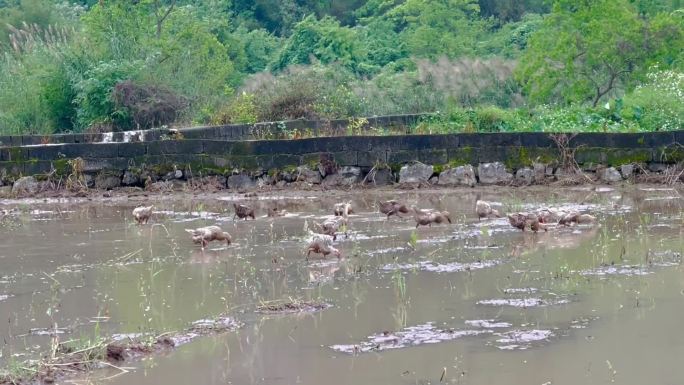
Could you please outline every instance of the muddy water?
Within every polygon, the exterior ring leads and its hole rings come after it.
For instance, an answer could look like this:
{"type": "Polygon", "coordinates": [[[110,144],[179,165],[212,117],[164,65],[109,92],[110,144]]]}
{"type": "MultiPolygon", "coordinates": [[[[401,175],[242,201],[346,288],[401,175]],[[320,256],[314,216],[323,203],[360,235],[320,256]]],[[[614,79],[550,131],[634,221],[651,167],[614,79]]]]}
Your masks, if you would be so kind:
{"type": "Polygon", "coordinates": [[[598,216],[599,225],[557,229],[535,235],[514,230],[502,219],[477,221],[472,212],[477,193],[473,190],[417,192],[307,193],[278,197],[265,195],[249,199],[231,195],[153,200],[156,210],[150,225],[140,227],[132,223],[130,212],[140,201],[117,199],[99,202],[8,202],[0,208],[17,210],[0,218],[0,334],[3,342],[0,361],[5,368],[38,356],[57,341],[86,341],[124,333],[159,333],[182,329],[197,320],[228,313],[245,324],[238,332],[200,338],[165,355],[133,363],[129,373],[110,378],[116,371],[95,371],[88,379],[99,384],[246,384],[433,384],[440,383],[469,384],[676,384],[683,378],[684,335],[680,325],[684,317],[683,224],[681,191],[638,188],[615,190],[606,188],[591,192],[586,189],[554,189],[482,191],[480,198],[501,203],[505,212],[553,206],[576,208],[598,216]],[[349,236],[337,240],[344,259],[303,259],[307,228],[331,212],[333,202],[351,200],[354,207],[349,236]],[[415,229],[412,219],[386,218],[375,212],[374,201],[390,198],[451,212],[454,225],[415,229]],[[256,313],[256,307],[272,300],[325,301],[333,306],[315,313],[280,315],[256,313]],[[190,242],[184,229],[217,223],[233,235],[234,245],[212,244],[204,252],[190,242]],[[257,207],[262,216],[255,221],[232,221],[232,206],[234,200],[244,200],[257,207]],[[290,213],[284,217],[269,219],[262,215],[275,202],[290,213]]]}

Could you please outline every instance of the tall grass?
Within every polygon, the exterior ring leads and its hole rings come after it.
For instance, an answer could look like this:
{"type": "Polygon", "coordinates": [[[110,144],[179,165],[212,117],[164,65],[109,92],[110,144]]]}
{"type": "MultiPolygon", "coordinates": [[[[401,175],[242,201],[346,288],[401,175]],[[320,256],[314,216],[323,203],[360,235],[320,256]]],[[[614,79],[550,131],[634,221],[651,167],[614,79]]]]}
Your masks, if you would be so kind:
{"type": "Polygon", "coordinates": [[[45,30],[36,25],[25,24],[20,28],[12,27],[10,36],[11,50],[4,53],[0,67],[0,134],[43,134],[57,132],[66,127],[70,127],[74,111],[72,104],[74,93],[70,88],[66,71],[63,52],[71,34],[72,30],[49,27],[45,30]]]}

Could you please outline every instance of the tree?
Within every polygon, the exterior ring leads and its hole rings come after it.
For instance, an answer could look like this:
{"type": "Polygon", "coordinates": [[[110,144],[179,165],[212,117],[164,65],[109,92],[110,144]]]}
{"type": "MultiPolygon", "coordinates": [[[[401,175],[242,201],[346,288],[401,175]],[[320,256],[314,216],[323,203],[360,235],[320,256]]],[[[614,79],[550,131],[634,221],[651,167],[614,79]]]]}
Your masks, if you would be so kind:
{"type": "Polygon", "coordinates": [[[549,12],[548,1],[544,0],[478,0],[482,17],[488,17],[493,16],[503,22],[516,21],[520,20],[525,14],[533,13],[540,14],[549,12]]]}
{"type": "Polygon", "coordinates": [[[88,39],[87,65],[73,72],[75,87],[78,91],[76,102],[79,107],[79,125],[83,127],[100,122],[117,122],[121,114],[113,109],[112,92],[117,84],[129,80],[142,85],[150,85],[150,89],[164,87],[189,101],[190,113],[211,109],[224,94],[235,85],[230,83],[234,70],[226,48],[211,31],[211,23],[200,19],[192,6],[174,6],[174,1],[165,6],[155,0],[143,0],[136,3],[126,0],[112,0],[94,6],[84,18],[84,32],[88,39]]]}
{"type": "Polygon", "coordinates": [[[518,69],[518,77],[524,85],[527,93],[533,101],[544,103],[551,102],[571,103],[576,102],[590,102],[593,107],[606,97],[620,94],[634,85],[643,75],[652,61],[670,56],[676,47],[667,47],[665,43],[674,36],[681,36],[681,27],[668,23],[667,28],[658,27],[663,33],[659,33],[642,17],[628,0],[560,0],[555,3],[553,11],[546,19],[540,29],[531,37],[518,69]]]}
{"type": "Polygon", "coordinates": [[[407,0],[388,11],[387,16],[395,22],[400,31],[401,37],[411,54],[418,57],[436,58],[445,55],[453,57],[472,55],[479,39],[487,26],[487,22],[479,17],[479,6],[476,0],[407,0]]]}
{"type": "Polygon", "coordinates": [[[157,39],[161,39],[162,30],[162,26],[164,22],[168,17],[173,10],[176,4],[176,0],[172,0],[168,6],[164,10],[164,6],[160,0],[153,0],[152,4],[154,8],[155,21],[156,25],[156,35],[157,39]]]}
{"type": "Polygon", "coordinates": [[[337,62],[346,67],[354,70],[366,55],[358,41],[357,32],[350,28],[340,26],[340,22],[331,17],[327,16],[319,20],[310,15],[296,25],[291,36],[287,40],[282,50],[271,66],[274,71],[282,70],[290,65],[311,64],[312,58],[324,64],[337,62]]]}

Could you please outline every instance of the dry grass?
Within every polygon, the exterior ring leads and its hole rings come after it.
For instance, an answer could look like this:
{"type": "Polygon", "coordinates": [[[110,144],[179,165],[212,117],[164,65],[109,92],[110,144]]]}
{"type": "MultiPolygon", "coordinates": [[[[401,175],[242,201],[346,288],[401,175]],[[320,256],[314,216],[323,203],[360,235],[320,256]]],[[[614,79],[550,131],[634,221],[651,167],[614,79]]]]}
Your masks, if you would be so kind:
{"type": "Polygon", "coordinates": [[[594,180],[582,171],[577,162],[575,156],[578,147],[572,147],[570,143],[571,141],[577,134],[549,134],[549,137],[553,140],[557,147],[560,155],[560,162],[559,167],[563,172],[561,176],[556,183],[557,184],[565,186],[576,185],[587,183],[594,183],[594,180]]]}
{"type": "Polygon", "coordinates": [[[679,164],[668,166],[664,172],[652,172],[646,169],[641,165],[637,165],[638,173],[635,177],[635,181],[638,183],[661,184],[672,186],[683,183],[684,181],[684,164],[680,163],[679,164]]]}

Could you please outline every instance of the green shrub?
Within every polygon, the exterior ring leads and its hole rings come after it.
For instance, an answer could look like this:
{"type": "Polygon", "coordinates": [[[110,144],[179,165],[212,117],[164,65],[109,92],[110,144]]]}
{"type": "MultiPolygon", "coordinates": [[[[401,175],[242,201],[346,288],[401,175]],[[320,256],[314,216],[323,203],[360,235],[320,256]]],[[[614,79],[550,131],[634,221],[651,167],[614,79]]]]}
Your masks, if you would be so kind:
{"type": "Polygon", "coordinates": [[[218,110],[218,112],[212,116],[211,121],[212,124],[218,125],[234,123],[241,124],[249,124],[256,123],[258,119],[257,107],[255,101],[255,95],[250,93],[243,92],[238,97],[234,98],[227,104],[218,110]]]}
{"type": "Polygon", "coordinates": [[[72,129],[71,123],[75,118],[75,112],[72,102],[74,95],[74,91],[68,79],[62,56],[59,52],[62,46],[47,46],[40,43],[27,52],[5,54],[0,65],[0,129],[0,133],[9,134],[44,134],[72,129]]]}
{"type": "Polygon", "coordinates": [[[99,63],[82,73],[72,71],[76,93],[75,101],[77,114],[76,118],[77,128],[84,129],[94,124],[111,123],[125,127],[130,126],[131,117],[128,110],[122,108],[117,109],[112,98],[113,89],[118,83],[135,78],[136,74],[145,67],[141,61],[109,61],[99,63]]]}
{"type": "Polygon", "coordinates": [[[644,130],[648,131],[681,130],[684,126],[684,73],[675,71],[660,71],[656,68],[646,76],[648,80],[644,85],[638,86],[635,90],[624,97],[624,117],[635,122],[644,130]]]}
{"type": "Polygon", "coordinates": [[[257,113],[257,119],[261,121],[273,121],[295,119],[333,119],[354,116],[362,113],[359,99],[350,87],[354,78],[350,72],[341,67],[315,65],[306,67],[291,67],[278,76],[274,76],[266,73],[257,74],[247,79],[243,91],[254,95],[254,101],[257,113]]]}

